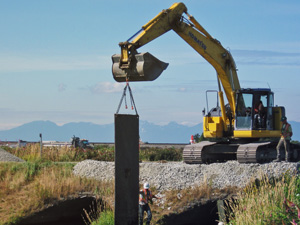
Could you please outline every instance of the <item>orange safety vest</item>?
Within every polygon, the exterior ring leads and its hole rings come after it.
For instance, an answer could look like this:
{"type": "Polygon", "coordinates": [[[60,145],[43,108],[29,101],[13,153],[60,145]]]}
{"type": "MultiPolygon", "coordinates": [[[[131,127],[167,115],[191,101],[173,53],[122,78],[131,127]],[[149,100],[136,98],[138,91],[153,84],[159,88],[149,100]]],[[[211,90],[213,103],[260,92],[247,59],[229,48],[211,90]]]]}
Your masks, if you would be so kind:
{"type": "Polygon", "coordinates": [[[144,190],[140,192],[139,198],[139,202],[146,204],[148,204],[149,199],[151,202],[153,197],[152,195],[152,193],[149,188],[147,192],[147,189],[142,189],[144,190]]]}
{"type": "Polygon", "coordinates": [[[281,131],[282,136],[287,139],[290,139],[292,135],[292,131],[291,126],[289,123],[285,123],[287,124],[283,124],[281,131]]]}

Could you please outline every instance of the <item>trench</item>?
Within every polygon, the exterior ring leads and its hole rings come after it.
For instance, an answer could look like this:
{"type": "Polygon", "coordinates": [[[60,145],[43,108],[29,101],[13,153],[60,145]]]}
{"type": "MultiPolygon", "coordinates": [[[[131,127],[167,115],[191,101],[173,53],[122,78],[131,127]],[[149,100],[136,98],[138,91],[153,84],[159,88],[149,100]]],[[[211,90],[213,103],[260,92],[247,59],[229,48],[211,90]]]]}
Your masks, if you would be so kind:
{"type": "MultiPolygon", "coordinates": [[[[16,224],[19,225],[36,225],[40,224],[47,225],[86,225],[83,219],[85,216],[83,209],[85,209],[89,212],[92,206],[95,211],[97,208],[97,200],[93,197],[80,197],[78,198],[72,199],[59,202],[54,205],[49,207],[42,211],[23,219],[23,220],[16,224]]],[[[185,225],[217,225],[219,217],[218,216],[217,200],[210,200],[205,203],[195,205],[192,207],[179,214],[171,214],[162,218],[159,222],[160,224],[185,225]]]]}
{"type": "Polygon", "coordinates": [[[97,208],[97,203],[95,197],[78,197],[80,198],[68,199],[70,200],[61,201],[49,207],[44,210],[37,213],[21,220],[17,225],[36,225],[40,224],[47,225],[86,225],[82,217],[85,216],[83,209],[86,209],[89,213],[92,206],[95,211],[97,208]]]}
{"type": "Polygon", "coordinates": [[[192,207],[179,214],[173,214],[166,216],[159,221],[163,224],[182,225],[217,225],[218,223],[219,218],[218,213],[217,201],[207,201],[207,202],[203,204],[199,204],[192,207]]]}

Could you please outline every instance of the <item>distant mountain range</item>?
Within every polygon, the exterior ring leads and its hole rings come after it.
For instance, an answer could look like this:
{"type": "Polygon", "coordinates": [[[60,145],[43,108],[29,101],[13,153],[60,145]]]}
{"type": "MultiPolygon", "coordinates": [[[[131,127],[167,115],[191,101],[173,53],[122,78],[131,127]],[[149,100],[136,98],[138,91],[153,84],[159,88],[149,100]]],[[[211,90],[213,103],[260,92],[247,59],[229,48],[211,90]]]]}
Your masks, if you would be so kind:
{"type": "MultiPolygon", "coordinates": [[[[15,141],[20,139],[27,141],[39,141],[39,135],[41,132],[43,136],[43,140],[60,141],[70,141],[71,137],[74,135],[83,139],[87,139],[92,142],[114,142],[114,124],[100,125],[86,122],[70,123],[60,126],[50,121],[34,121],[9,130],[0,131],[0,141],[15,141]]],[[[169,124],[161,126],[145,121],[140,121],[140,136],[143,142],[156,143],[189,143],[191,135],[202,133],[202,123],[192,127],[181,125],[175,122],[170,122],[169,124]]],[[[300,122],[291,121],[294,135],[292,139],[300,141],[300,122]]]]}
{"type": "MultiPolygon", "coordinates": [[[[20,139],[27,141],[39,141],[39,134],[42,133],[43,140],[60,141],[70,141],[71,137],[74,135],[83,139],[87,139],[92,142],[114,142],[114,124],[101,125],[84,122],[74,123],[76,122],[69,123],[59,126],[53,122],[49,121],[34,121],[9,130],[0,131],[0,141],[15,141],[20,139]]],[[[172,122],[167,125],[162,126],[153,124],[146,121],[139,121],[140,127],[140,137],[144,142],[155,143],[189,143],[191,135],[198,133],[202,134],[202,124],[191,127],[182,125],[172,122]]]]}

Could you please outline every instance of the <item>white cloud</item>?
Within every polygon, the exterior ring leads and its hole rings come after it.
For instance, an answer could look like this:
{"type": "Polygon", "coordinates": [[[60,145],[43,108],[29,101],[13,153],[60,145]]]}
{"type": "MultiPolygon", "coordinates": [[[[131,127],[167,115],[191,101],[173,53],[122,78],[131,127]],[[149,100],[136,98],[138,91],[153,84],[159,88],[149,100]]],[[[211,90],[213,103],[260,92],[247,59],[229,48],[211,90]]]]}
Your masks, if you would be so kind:
{"type": "Polygon", "coordinates": [[[123,91],[124,87],[125,87],[125,83],[120,83],[104,82],[100,82],[90,87],[90,91],[94,94],[111,93],[117,93],[123,91]]]}
{"type": "Polygon", "coordinates": [[[300,53],[296,53],[294,52],[292,53],[284,52],[266,51],[248,50],[232,50],[236,62],[239,64],[265,65],[280,66],[300,66],[300,53]]]}

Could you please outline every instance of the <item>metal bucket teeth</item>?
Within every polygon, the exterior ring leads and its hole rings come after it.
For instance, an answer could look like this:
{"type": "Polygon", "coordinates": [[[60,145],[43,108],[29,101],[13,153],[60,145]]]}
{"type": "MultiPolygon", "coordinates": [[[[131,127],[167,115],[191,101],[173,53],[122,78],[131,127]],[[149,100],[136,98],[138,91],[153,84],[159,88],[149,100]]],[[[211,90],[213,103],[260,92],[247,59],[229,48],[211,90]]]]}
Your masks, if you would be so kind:
{"type": "Polygon", "coordinates": [[[159,77],[162,72],[168,67],[168,63],[163,62],[159,60],[149,53],[148,52],[146,53],[141,53],[134,55],[134,58],[131,63],[132,63],[131,68],[127,69],[123,69],[119,68],[119,64],[121,55],[117,54],[113,55],[112,58],[113,63],[112,67],[112,71],[114,79],[118,82],[125,82],[127,77],[129,81],[152,81],[159,77]]]}

